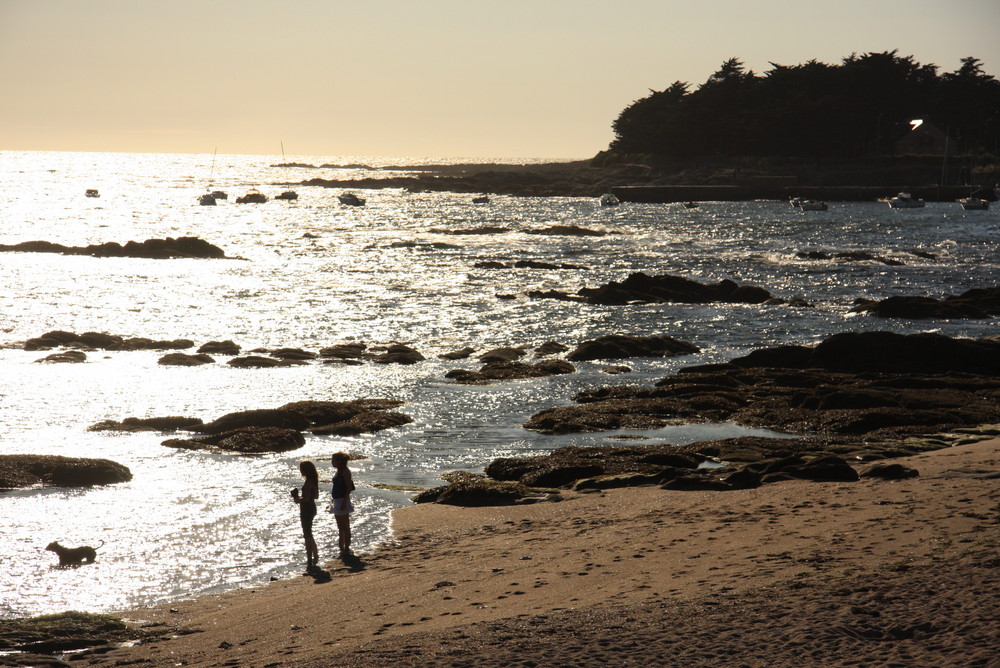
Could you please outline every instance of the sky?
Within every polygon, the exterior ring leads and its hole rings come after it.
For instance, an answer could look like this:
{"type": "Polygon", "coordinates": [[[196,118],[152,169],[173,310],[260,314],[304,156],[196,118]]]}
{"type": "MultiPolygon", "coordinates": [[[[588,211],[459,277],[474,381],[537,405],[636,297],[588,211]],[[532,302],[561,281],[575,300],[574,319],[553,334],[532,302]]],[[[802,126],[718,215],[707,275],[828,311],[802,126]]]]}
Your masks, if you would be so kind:
{"type": "Polygon", "coordinates": [[[46,150],[256,154],[287,155],[582,159],[592,157],[613,139],[612,122],[629,103],[678,80],[700,85],[727,59],[735,57],[760,74],[772,63],[795,65],[812,59],[835,64],[851,54],[892,50],[948,72],[958,69],[962,56],[981,58],[986,72],[1000,78],[1000,0],[558,0],[0,0],[0,150],[46,150]]]}

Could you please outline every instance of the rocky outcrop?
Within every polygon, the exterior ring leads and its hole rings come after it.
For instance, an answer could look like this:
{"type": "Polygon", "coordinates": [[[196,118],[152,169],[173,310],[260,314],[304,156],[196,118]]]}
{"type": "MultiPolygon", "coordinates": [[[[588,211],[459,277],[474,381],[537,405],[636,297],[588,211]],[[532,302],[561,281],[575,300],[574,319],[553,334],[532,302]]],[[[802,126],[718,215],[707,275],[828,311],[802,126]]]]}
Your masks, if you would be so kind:
{"type": "Polygon", "coordinates": [[[171,353],[161,357],[158,361],[158,365],[171,366],[199,366],[216,362],[211,356],[201,353],[193,355],[182,353],[171,353]]]}
{"type": "Polygon", "coordinates": [[[906,336],[884,332],[836,334],[814,347],[792,346],[762,350],[724,364],[693,366],[658,382],[655,388],[617,386],[582,392],[574,398],[578,405],[553,408],[536,414],[523,426],[544,433],[566,433],[624,429],[656,429],[675,422],[728,421],[798,434],[901,435],[926,433],[955,427],[995,422],[1000,416],[1000,341],[953,339],[938,335],[921,334],[906,336]]]}
{"type": "Polygon", "coordinates": [[[224,250],[196,237],[187,237],[171,238],[149,239],[142,242],[128,241],[124,245],[114,242],[110,242],[82,247],[71,247],[44,241],[31,241],[13,245],[0,245],[0,252],[21,252],[54,253],[69,255],[85,255],[97,257],[127,257],[157,259],[184,258],[226,259],[224,250]]]}
{"type": "Polygon", "coordinates": [[[88,431],[140,432],[170,432],[199,426],[203,424],[202,419],[179,416],[169,416],[165,417],[143,418],[128,417],[121,421],[109,420],[102,421],[88,427],[88,431]]]}
{"type": "Polygon", "coordinates": [[[87,357],[85,353],[78,350],[72,350],[59,353],[55,353],[34,361],[37,363],[82,363],[86,361],[87,357]]]}
{"type": "Polygon", "coordinates": [[[926,319],[983,319],[1000,315],[1000,287],[990,287],[970,290],[956,296],[950,296],[940,299],[918,296],[897,296],[878,301],[864,301],[854,307],[853,311],[885,318],[926,319]]]}
{"type": "Polygon", "coordinates": [[[239,355],[242,347],[230,340],[224,341],[211,341],[204,344],[196,351],[199,353],[225,355],[230,356],[239,355]]]}
{"type": "Polygon", "coordinates": [[[572,361],[587,361],[599,359],[618,359],[638,357],[670,357],[694,354],[700,352],[699,348],[691,344],[667,336],[647,337],[616,335],[607,335],[580,344],[567,358],[572,361]]]}
{"type": "Polygon", "coordinates": [[[306,440],[298,430],[279,427],[240,427],[235,429],[192,439],[169,439],[161,444],[168,447],[192,450],[220,450],[242,454],[257,454],[289,451],[302,447],[306,440]]]}
{"type": "Polygon", "coordinates": [[[707,285],[681,277],[668,275],[651,276],[641,272],[630,274],[623,282],[610,282],[597,288],[583,288],[578,293],[585,298],[587,303],[610,305],[623,305],[631,302],[664,303],[672,302],[683,303],[707,303],[716,302],[760,304],[772,299],[772,295],[765,289],[753,286],[741,286],[729,280],[707,285]]]}
{"type": "Polygon", "coordinates": [[[212,435],[218,434],[236,429],[248,427],[271,427],[304,431],[310,427],[310,421],[298,411],[283,409],[254,409],[229,413],[207,423],[185,427],[186,430],[212,435]]]}
{"type": "Polygon", "coordinates": [[[498,381],[535,378],[540,378],[555,375],[574,373],[577,369],[571,364],[561,360],[547,360],[534,364],[528,364],[514,361],[510,362],[498,361],[486,363],[478,372],[465,370],[454,370],[446,373],[446,377],[460,383],[471,384],[483,384],[498,381]]]}
{"type": "Polygon", "coordinates": [[[27,351],[47,350],[60,347],[78,348],[88,350],[128,351],[137,350],[160,350],[183,349],[193,347],[194,343],[187,339],[163,340],[156,340],[143,337],[128,337],[100,332],[87,332],[80,334],[60,330],[56,330],[28,340],[23,345],[23,349],[27,351]]]}
{"type": "Polygon", "coordinates": [[[16,488],[40,485],[63,487],[77,487],[112,484],[129,481],[133,478],[130,470],[121,464],[105,459],[79,458],[48,455],[0,455],[0,488],[16,488]]]}
{"type": "Polygon", "coordinates": [[[0,662],[7,666],[19,666],[52,667],[70,665],[54,655],[65,655],[72,652],[72,656],[83,657],[79,650],[95,648],[95,653],[101,653],[121,642],[138,639],[142,632],[128,627],[122,619],[108,615],[72,611],[29,618],[17,618],[0,620],[0,651],[4,652],[0,662]]]}

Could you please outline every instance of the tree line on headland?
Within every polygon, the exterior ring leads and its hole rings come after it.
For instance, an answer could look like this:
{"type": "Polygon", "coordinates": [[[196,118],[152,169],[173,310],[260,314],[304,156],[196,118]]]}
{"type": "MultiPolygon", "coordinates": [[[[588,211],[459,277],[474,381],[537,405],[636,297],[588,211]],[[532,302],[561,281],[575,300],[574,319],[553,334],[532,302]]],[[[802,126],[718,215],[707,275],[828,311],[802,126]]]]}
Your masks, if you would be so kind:
{"type": "Polygon", "coordinates": [[[913,129],[917,119],[941,130],[952,145],[944,149],[952,154],[976,154],[995,161],[1000,139],[1000,81],[983,71],[983,63],[975,57],[962,58],[959,70],[940,74],[937,65],[919,63],[911,56],[899,56],[896,51],[852,55],[833,65],[814,60],[791,66],[772,63],[769,71],[757,75],[736,58],[730,59],[693,91],[689,83],[678,81],[629,104],[613,123],[615,137],[605,156],[641,156],[655,160],[686,160],[711,158],[770,157],[817,159],[849,159],[897,153],[897,142],[913,129]]]}

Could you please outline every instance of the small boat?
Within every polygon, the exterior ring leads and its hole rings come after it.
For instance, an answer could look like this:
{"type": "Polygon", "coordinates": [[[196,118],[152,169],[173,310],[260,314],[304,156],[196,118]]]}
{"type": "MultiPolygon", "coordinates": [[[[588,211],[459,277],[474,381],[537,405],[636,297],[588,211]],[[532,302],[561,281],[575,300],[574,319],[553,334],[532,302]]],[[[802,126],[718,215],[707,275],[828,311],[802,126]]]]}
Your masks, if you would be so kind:
{"type": "Polygon", "coordinates": [[[228,194],[223,191],[216,190],[209,193],[217,200],[228,200],[228,194]]]}
{"type": "Polygon", "coordinates": [[[339,201],[344,205],[353,206],[364,206],[366,203],[366,199],[357,197],[354,193],[347,192],[349,193],[344,193],[338,196],[339,201]]]}
{"type": "Polygon", "coordinates": [[[827,203],[823,201],[819,201],[810,199],[801,200],[798,207],[803,211],[826,211],[828,207],[827,203]]]}
{"type": "Polygon", "coordinates": [[[99,198],[101,193],[96,189],[87,189],[85,192],[85,196],[91,198],[99,198]]]}
{"type": "Polygon", "coordinates": [[[600,196],[599,201],[601,206],[615,206],[620,204],[620,201],[618,197],[612,193],[605,193],[600,196]]]}
{"type": "Polygon", "coordinates": [[[257,189],[251,189],[243,196],[237,197],[236,202],[239,203],[265,203],[268,198],[257,189]]]}
{"type": "Polygon", "coordinates": [[[490,198],[486,195],[481,195],[483,196],[478,196],[473,198],[472,202],[475,204],[486,204],[490,202],[490,198]]]}
{"type": "Polygon", "coordinates": [[[692,201],[688,201],[683,204],[685,208],[696,208],[699,206],[697,202],[692,201]]]}
{"type": "Polygon", "coordinates": [[[914,199],[910,193],[905,191],[899,193],[894,197],[881,200],[888,204],[890,208],[898,209],[909,208],[921,208],[925,206],[924,200],[920,199],[914,199]]]}
{"type": "Polygon", "coordinates": [[[199,204],[203,206],[216,206],[216,199],[213,194],[209,193],[205,193],[199,197],[199,204]]]}
{"type": "Polygon", "coordinates": [[[789,200],[789,204],[794,207],[801,207],[802,202],[804,198],[798,197],[794,197],[789,200]]]}
{"type": "Polygon", "coordinates": [[[968,197],[957,200],[961,205],[964,210],[989,210],[989,201],[973,196],[968,197]]]}
{"type": "Polygon", "coordinates": [[[275,199],[286,200],[290,201],[297,200],[299,195],[294,191],[285,191],[275,197],[275,199]]]}

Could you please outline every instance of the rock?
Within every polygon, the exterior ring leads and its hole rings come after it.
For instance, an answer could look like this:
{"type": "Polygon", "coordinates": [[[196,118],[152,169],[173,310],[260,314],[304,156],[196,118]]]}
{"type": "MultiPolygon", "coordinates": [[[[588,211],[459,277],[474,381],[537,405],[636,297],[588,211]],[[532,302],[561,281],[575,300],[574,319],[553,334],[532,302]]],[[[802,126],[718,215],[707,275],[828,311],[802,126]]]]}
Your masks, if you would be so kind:
{"type": "Polygon", "coordinates": [[[600,476],[592,478],[586,478],[578,480],[572,485],[572,489],[579,491],[591,489],[607,489],[640,486],[657,484],[662,482],[661,476],[652,474],[630,473],[605,476],[600,476]]]}
{"type": "Polygon", "coordinates": [[[665,336],[655,337],[643,337],[615,335],[601,336],[595,340],[582,342],[566,359],[573,361],[588,361],[598,359],[618,359],[636,357],[670,357],[698,353],[700,349],[688,343],[665,336]]]}
{"type": "Polygon", "coordinates": [[[447,353],[440,354],[438,358],[449,360],[457,360],[466,359],[472,355],[475,351],[475,349],[468,347],[447,353]]]}
{"type": "Polygon", "coordinates": [[[306,362],[272,358],[255,355],[250,355],[242,357],[234,357],[227,362],[228,365],[237,368],[266,368],[287,367],[299,364],[305,364],[306,362]]]}
{"type": "Polygon", "coordinates": [[[359,414],[372,411],[385,411],[404,405],[402,401],[383,399],[363,399],[346,402],[330,401],[306,401],[294,402],[281,406],[279,410],[293,411],[305,417],[310,426],[317,426],[333,424],[347,421],[359,414]]]}
{"type": "Polygon", "coordinates": [[[307,361],[315,359],[320,355],[316,353],[298,348],[280,348],[275,350],[264,351],[276,358],[291,361],[307,361]]]}
{"type": "Polygon", "coordinates": [[[395,344],[388,347],[385,353],[380,355],[375,355],[371,357],[372,361],[379,364],[396,364],[411,365],[426,359],[423,355],[416,350],[408,346],[401,344],[395,344]]]}
{"type": "Polygon", "coordinates": [[[480,371],[454,370],[446,373],[445,377],[466,384],[482,384],[499,381],[547,377],[547,376],[573,373],[577,370],[573,365],[561,360],[545,360],[535,364],[527,364],[519,362],[491,362],[483,366],[480,371]]]}
{"type": "Polygon", "coordinates": [[[215,354],[231,356],[239,354],[242,348],[231,340],[225,341],[213,341],[203,344],[197,351],[198,353],[215,354]]]}
{"type": "Polygon", "coordinates": [[[130,470],[121,464],[105,459],[80,458],[45,455],[0,455],[0,488],[18,488],[37,484],[62,487],[76,487],[113,484],[130,481],[132,477],[130,470]]]}
{"type": "Polygon", "coordinates": [[[230,413],[222,416],[211,422],[184,428],[188,430],[213,435],[245,427],[272,427],[302,431],[306,430],[310,425],[309,420],[299,412],[291,410],[275,409],[255,409],[230,413]]]}
{"type": "Polygon", "coordinates": [[[161,443],[165,446],[175,448],[197,450],[206,450],[215,449],[243,454],[254,454],[290,451],[303,446],[306,440],[301,433],[294,429],[278,427],[240,427],[234,429],[192,439],[170,439],[161,443]]]}
{"type": "Polygon", "coordinates": [[[169,341],[161,340],[155,340],[143,337],[127,337],[100,332],[87,332],[80,334],[56,330],[45,334],[40,337],[29,339],[24,345],[24,350],[38,350],[49,349],[61,346],[88,349],[121,350],[154,350],[183,349],[193,347],[193,342],[187,339],[178,339],[169,341]]]}
{"type": "Polygon", "coordinates": [[[589,304],[624,305],[632,302],[663,303],[673,302],[682,303],[702,303],[719,302],[761,304],[772,298],[771,294],[763,288],[740,286],[732,281],[724,280],[712,285],[706,285],[681,277],[668,275],[650,276],[639,271],[630,275],[622,282],[611,282],[597,288],[584,288],[578,291],[589,304]]]}
{"type": "Polygon", "coordinates": [[[52,354],[34,361],[37,363],[81,363],[85,362],[87,358],[85,353],[75,350],[52,354]]]}
{"type": "Polygon", "coordinates": [[[447,485],[422,492],[413,498],[416,503],[434,502],[443,504],[470,507],[504,505],[512,505],[534,495],[530,489],[519,483],[491,480],[483,476],[460,471],[458,475],[453,476],[447,485]]]}
{"type": "Polygon", "coordinates": [[[896,463],[878,463],[871,466],[861,474],[862,477],[875,478],[886,480],[900,480],[919,476],[919,472],[916,469],[896,463]]]}
{"type": "Polygon", "coordinates": [[[601,372],[610,375],[616,375],[630,373],[632,371],[631,367],[625,366],[610,366],[601,368],[601,372]]]}
{"type": "Polygon", "coordinates": [[[525,348],[504,347],[491,350],[486,352],[479,356],[479,360],[485,363],[498,362],[509,362],[518,360],[526,354],[525,348]]]}
{"type": "Polygon", "coordinates": [[[786,466],[780,472],[807,480],[822,482],[853,482],[859,479],[858,473],[840,457],[834,456],[823,456],[798,465],[786,466]]]}
{"type": "Polygon", "coordinates": [[[169,416],[167,417],[141,418],[129,417],[121,421],[107,420],[97,423],[88,427],[87,431],[143,432],[148,431],[170,432],[203,425],[202,419],[177,416],[169,416]]]}
{"type": "Polygon", "coordinates": [[[360,359],[367,348],[366,344],[360,343],[345,343],[329,347],[320,350],[320,356],[324,358],[349,359],[360,359]]]}
{"type": "MultiPolygon", "coordinates": [[[[65,612],[28,618],[13,618],[0,620],[0,650],[4,651],[1,659],[3,665],[18,666],[66,666],[71,665],[51,656],[45,656],[36,652],[48,652],[61,653],[90,648],[109,648],[127,640],[134,640],[140,637],[140,632],[131,629],[119,618],[108,615],[79,612],[65,612]]],[[[86,656],[81,653],[72,656],[86,656]]]]}
{"type": "Polygon", "coordinates": [[[214,363],[216,361],[211,356],[201,353],[193,355],[181,353],[170,353],[162,357],[158,360],[158,364],[171,366],[197,366],[214,363]]]}
{"type": "Polygon", "coordinates": [[[149,239],[142,242],[130,241],[123,245],[115,242],[110,242],[82,247],[69,247],[42,241],[34,241],[13,245],[0,245],[0,252],[42,252],[72,255],[88,255],[96,257],[126,257],[160,259],[177,258],[204,258],[219,259],[227,257],[222,249],[196,237],[187,237],[171,238],[162,239],[149,239]]]}
{"type": "Polygon", "coordinates": [[[535,348],[535,357],[541,357],[561,353],[566,351],[570,348],[564,344],[554,341],[549,341],[535,348]]]}
{"type": "Polygon", "coordinates": [[[582,237],[587,236],[594,237],[601,236],[605,236],[609,233],[603,231],[584,228],[574,225],[554,225],[546,228],[528,229],[524,231],[526,234],[541,235],[572,236],[582,237]]]}
{"type": "Polygon", "coordinates": [[[886,318],[927,319],[983,319],[1000,314],[1000,287],[991,287],[970,290],[957,296],[949,296],[941,300],[922,296],[895,296],[879,301],[866,301],[855,307],[853,311],[886,318]]]}
{"type": "Polygon", "coordinates": [[[363,411],[346,420],[340,422],[318,426],[310,429],[311,433],[318,435],[354,436],[364,433],[372,433],[404,425],[414,421],[411,417],[401,413],[389,411],[363,411]]]}
{"type": "Polygon", "coordinates": [[[734,488],[721,480],[706,475],[690,474],[686,474],[674,478],[664,483],[661,487],[666,490],[685,491],[702,491],[706,490],[721,491],[730,490],[734,488]]]}

